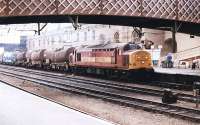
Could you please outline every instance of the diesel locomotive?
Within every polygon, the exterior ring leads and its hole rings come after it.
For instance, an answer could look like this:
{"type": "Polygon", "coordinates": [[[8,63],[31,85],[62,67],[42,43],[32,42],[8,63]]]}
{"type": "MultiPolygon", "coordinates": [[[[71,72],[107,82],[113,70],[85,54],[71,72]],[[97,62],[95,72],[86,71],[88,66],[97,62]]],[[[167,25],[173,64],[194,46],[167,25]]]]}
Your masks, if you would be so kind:
{"type": "Polygon", "coordinates": [[[70,66],[71,67],[73,72],[79,72],[96,74],[109,75],[114,75],[119,76],[124,75],[131,72],[142,71],[147,71],[151,72],[153,71],[151,55],[150,53],[142,49],[138,44],[132,43],[110,43],[106,44],[101,44],[92,46],[88,46],[80,48],[75,49],[71,55],[70,66]]]}

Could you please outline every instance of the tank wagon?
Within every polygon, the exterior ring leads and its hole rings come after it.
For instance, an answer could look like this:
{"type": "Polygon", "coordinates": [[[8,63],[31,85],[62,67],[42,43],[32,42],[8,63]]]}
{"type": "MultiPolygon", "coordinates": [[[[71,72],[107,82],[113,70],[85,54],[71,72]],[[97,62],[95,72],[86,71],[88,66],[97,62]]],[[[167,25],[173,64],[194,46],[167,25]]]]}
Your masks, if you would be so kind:
{"type": "Polygon", "coordinates": [[[16,55],[16,60],[15,65],[21,66],[25,66],[24,65],[26,61],[26,51],[17,51],[15,55],[16,55]]]}
{"type": "Polygon", "coordinates": [[[36,50],[31,53],[31,66],[36,67],[43,67],[44,57],[44,53],[45,49],[41,49],[43,50],[36,50]]]}
{"type": "Polygon", "coordinates": [[[27,51],[25,55],[26,58],[24,66],[25,65],[26,67],[30,67],[31,65],[31,57],[32,51],[27,51]]]}
{"type": "Polygon", "coordinates": [[[51,63],[51,67],[54,69],[61,70],[68,70],[69,66],[69,58],[70,54],[74,51],[74,47],[69,47],[71,48],[62,48],[54,51],[53,58],[51,63]]]}
{"type": "Polygon", "coordinates": [[[43,68],[46,69],[51,69],[51,64],[54,58],[54,52],[55,54],[54,50],[45,50],[44,53],[44,57],[43,68]]]}

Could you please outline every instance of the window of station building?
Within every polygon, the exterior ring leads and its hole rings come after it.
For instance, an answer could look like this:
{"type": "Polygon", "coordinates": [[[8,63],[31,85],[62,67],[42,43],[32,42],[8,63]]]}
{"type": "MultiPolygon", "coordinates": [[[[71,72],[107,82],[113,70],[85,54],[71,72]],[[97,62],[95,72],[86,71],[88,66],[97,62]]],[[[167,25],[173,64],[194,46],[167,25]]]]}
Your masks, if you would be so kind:
{"type": "Polygon", "coordinates": [[[30,50],[32,42],[30,40],[29,42],[28,47],[30,50]]]}
{"type": "Polygon", "coordinates": [[[87,32],[84,32],[84,40],[87,41],[87,32]]]}
{"type": "Polygon", "coordinates": [[[68,32],[66,30],[65,36],[66,40],[69,40],[68,36],[68,32]]]}
{"type": "Polygon", "coordinates": [[[63,38],[66,42],[68,39],[67,40],[67,35],[65,34],[64,33],[63,38]]]}
{"type": "Polygon", "coordinates": [[[81,53],[77,53],[77,61],[81,61],[81,53]]]}
{"type": "Polygon", "coordinates": [[[96,36],[95,31],[95,30],[93,30],[93,40],[95,40],[95,36],[96,38],[95,34],[96,36]]]}
{"type": "Polygon", "coordinates": [[[38,42],[38,46],[40,47],[40,39],[38,42]]]}
{"type": "Polygon", "coordinates": [[[77,41],[79,41],[79,31],[77,34],[77,41]]]}
{"type": "Polygon", "coordinates": [[[32,48],[36,47],[35,46],[35,41],[33,41],[32,44],[32,48]]]}
{"type": "Polygon", "coordinates": [[[60,43],[62,43],[63,40],[61,35],[60,34],[58,41],[60,43]]]}
{"type": "Polygon", "coordinates": [[[114,41],[117,43],[119,43],[119,32],[115,32],[114,37],[114,41]]]}
{"type": "Polygon", "coordinates": [[[69,40],[73,39],[72,38],[73,32],[71,30],[69,33],[69,40]]]}

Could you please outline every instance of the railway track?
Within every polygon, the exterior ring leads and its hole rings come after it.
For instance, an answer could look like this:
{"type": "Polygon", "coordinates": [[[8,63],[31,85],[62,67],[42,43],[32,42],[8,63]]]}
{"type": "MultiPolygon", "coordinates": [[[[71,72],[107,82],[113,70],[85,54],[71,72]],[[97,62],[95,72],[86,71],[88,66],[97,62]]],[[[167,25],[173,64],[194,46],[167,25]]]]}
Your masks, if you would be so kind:
{"type": "Polygon", "coordinates": [[[110,89],[98,86],[91,85],[87,85],[81,82],[80,80],[78,84],[75,84],[75,82],[65,82],[57,80],[45,79],[40,78],[36,78],[27,74],[17,73],[19,74],[13,73],[8,73],[1,71],[2,74],[14,77],[25,80],[31,81],[39,84],[44,85],[62,90],[64,91],[76,93],[77,94],[89,96],[105,100],[111,102],[117,103],[118,104],[142,109],[146,111],[156,112],[157,113],[166,114],[172,116],[197,122],[200,122],[200,110],[196,110],[194,109],[181,107],[173,105],[169,105],[157,102],[141,99],[135,98],[124,93],[119,93],[122,91],[115,89],[110,89]]]}
{"type": "MultiPolygon", "coordinates": [[[[187,90],[191,91],[193,88],[193,84],[181,83],[165,82],[158,81],[152,80],[154,81],[148,81],[150,80],[146,81],[145,79],[142,79],[142,81],[135,80],[131,79],[130,80],[124,79],[123,78],[122,82],[133,82],[138,84],[147,85],[156,86],[160,87],[173,89],[184,90],[189,91],[187,90]]],[[[0,67],[6,67],[8,68],[6,65],[0,65],[0,67]]],[[[35,72],[36,70],[34,69],[28,69],[33,71],[35,72]]],[[[44,71],[43,69],[37,69],[37,70],[44,71]]],[[[116,80],[116,78],[112,79],[111,80],[117,81],[116,80]]],[[[9,68],[11,68],[11,67],[14,68],[14,66],[10,66],[9,68]]],[[[49,72],[54,72],[56,71],[52,71],[52,70],[49,72]]],[[[80,75],[84,75],[86,74],[82,74],[80,75]]],[[[105,79],[105,77],[102,78],[105,79]]],[[[57,71],[56,73],[58,73],[57,71]]],[[[94,75],[93,77],[95,77],[94,75]]],[[[111,78],[107,78],[109,79],[111,78]]]]}
{"type": "MultiPolygon", "coordinates": [[[[132,81],[123,80],[120,82],[132,82],[143,85],[148,85],[161,87],[166,88],[174,89],[190,91],[193,89],[193,85],[185,83],[177,83],[158,81],[144,81],[144,78],[143,81],[139,81],[131,80],[132,81]]],[[[12,69],[16,70],[16,68],[13,66],[9,66],[9,67],[5,65],[0,65],[0,67],[12,69]]],[[[37,71],[34,69],[28,69],[30,71],[35,73],[37,71]]],[[[26,69],[22,68],[24,69],[20,69],[21,70],[25,71],[26,69]]],[[[115,79],[110,79],[115,81],[117,80],[115,79]]],[[[52,75],[52,73],[54,71],[50,71],[52,75]]],[[[41,71],[45,71],[40,69],[39,69],[41,71]]],[[[105,79],[105,78],[106,77],[102,78],[105,79]]],[[[21,67],[17,67],[19,68],[21,67]]],[[[17,71],[18,70],[19,70],[18,68],[17,71]]],[[[58,73],[57,71],[56,73],[58,73]]],[[[55,73],[54,74],[55,76],[55,73]]]]}
{"type": "MultiPolygon", "coordinates": [[[[81,82],[85,84],[88,84],[102,87],[107,88],[111,88],[119,90],[122,90],[128,92],[138,93],[148,95],[157,96],[161,97],[163,93],[163,90],[156,89],[152,89],[140,87],[136,87],[129,85],[123,84],[125,83],[120,83],[108,81],[92,80],[84,78],[75,78],[67,76],[62,75],[60,74],[58,75],[54,73],[46,73],[38,71],[31,70],[27,70],[11,67],[3,67],[6,68],[8,70],[12,71],[28,73],[37,75],[42,76],[49,77],[61,80],[64,80],[72,82],[81,82]]],[[[178,100],[189,102],[196,102],[196,98],[189,94],[179,93],[178,100]]],[[[6,72],[5,70],[4,72],[6,72]]],[[[8,71],[7,73],[9,73],[8,71]]]]}

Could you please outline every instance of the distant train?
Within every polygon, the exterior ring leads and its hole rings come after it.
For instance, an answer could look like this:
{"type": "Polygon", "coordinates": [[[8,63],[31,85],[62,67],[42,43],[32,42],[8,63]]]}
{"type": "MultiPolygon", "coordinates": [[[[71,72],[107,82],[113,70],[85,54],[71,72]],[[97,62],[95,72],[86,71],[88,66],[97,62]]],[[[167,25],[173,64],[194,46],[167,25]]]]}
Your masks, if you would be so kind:
{"type": "Polygon", "coordinates": [[[142,49],[138,44],[132,43],[108,43],[106,44],[102,44],[90,46],[73,47],[65,48],[54,50],[45,50],[45,49],[33,51],[21,52],[16,52],[16,59],[13,64],[26,67],[30,67],[35,68],[37,67],[45,69],[59,70],[77,73],[99,74],[104,75],[117,75],[115,76],[125,75],[128,73],[138,71],[153,71],[151,55],[150,53],[142,49]]]}
{"type": "Polygon", "coordinates": [[[1,60],[1,61],[3,64],[7,64],[14,65],[16,61],[15,54],[16,53],[10,52],[6,52],[2,55],[1,60]]]}

